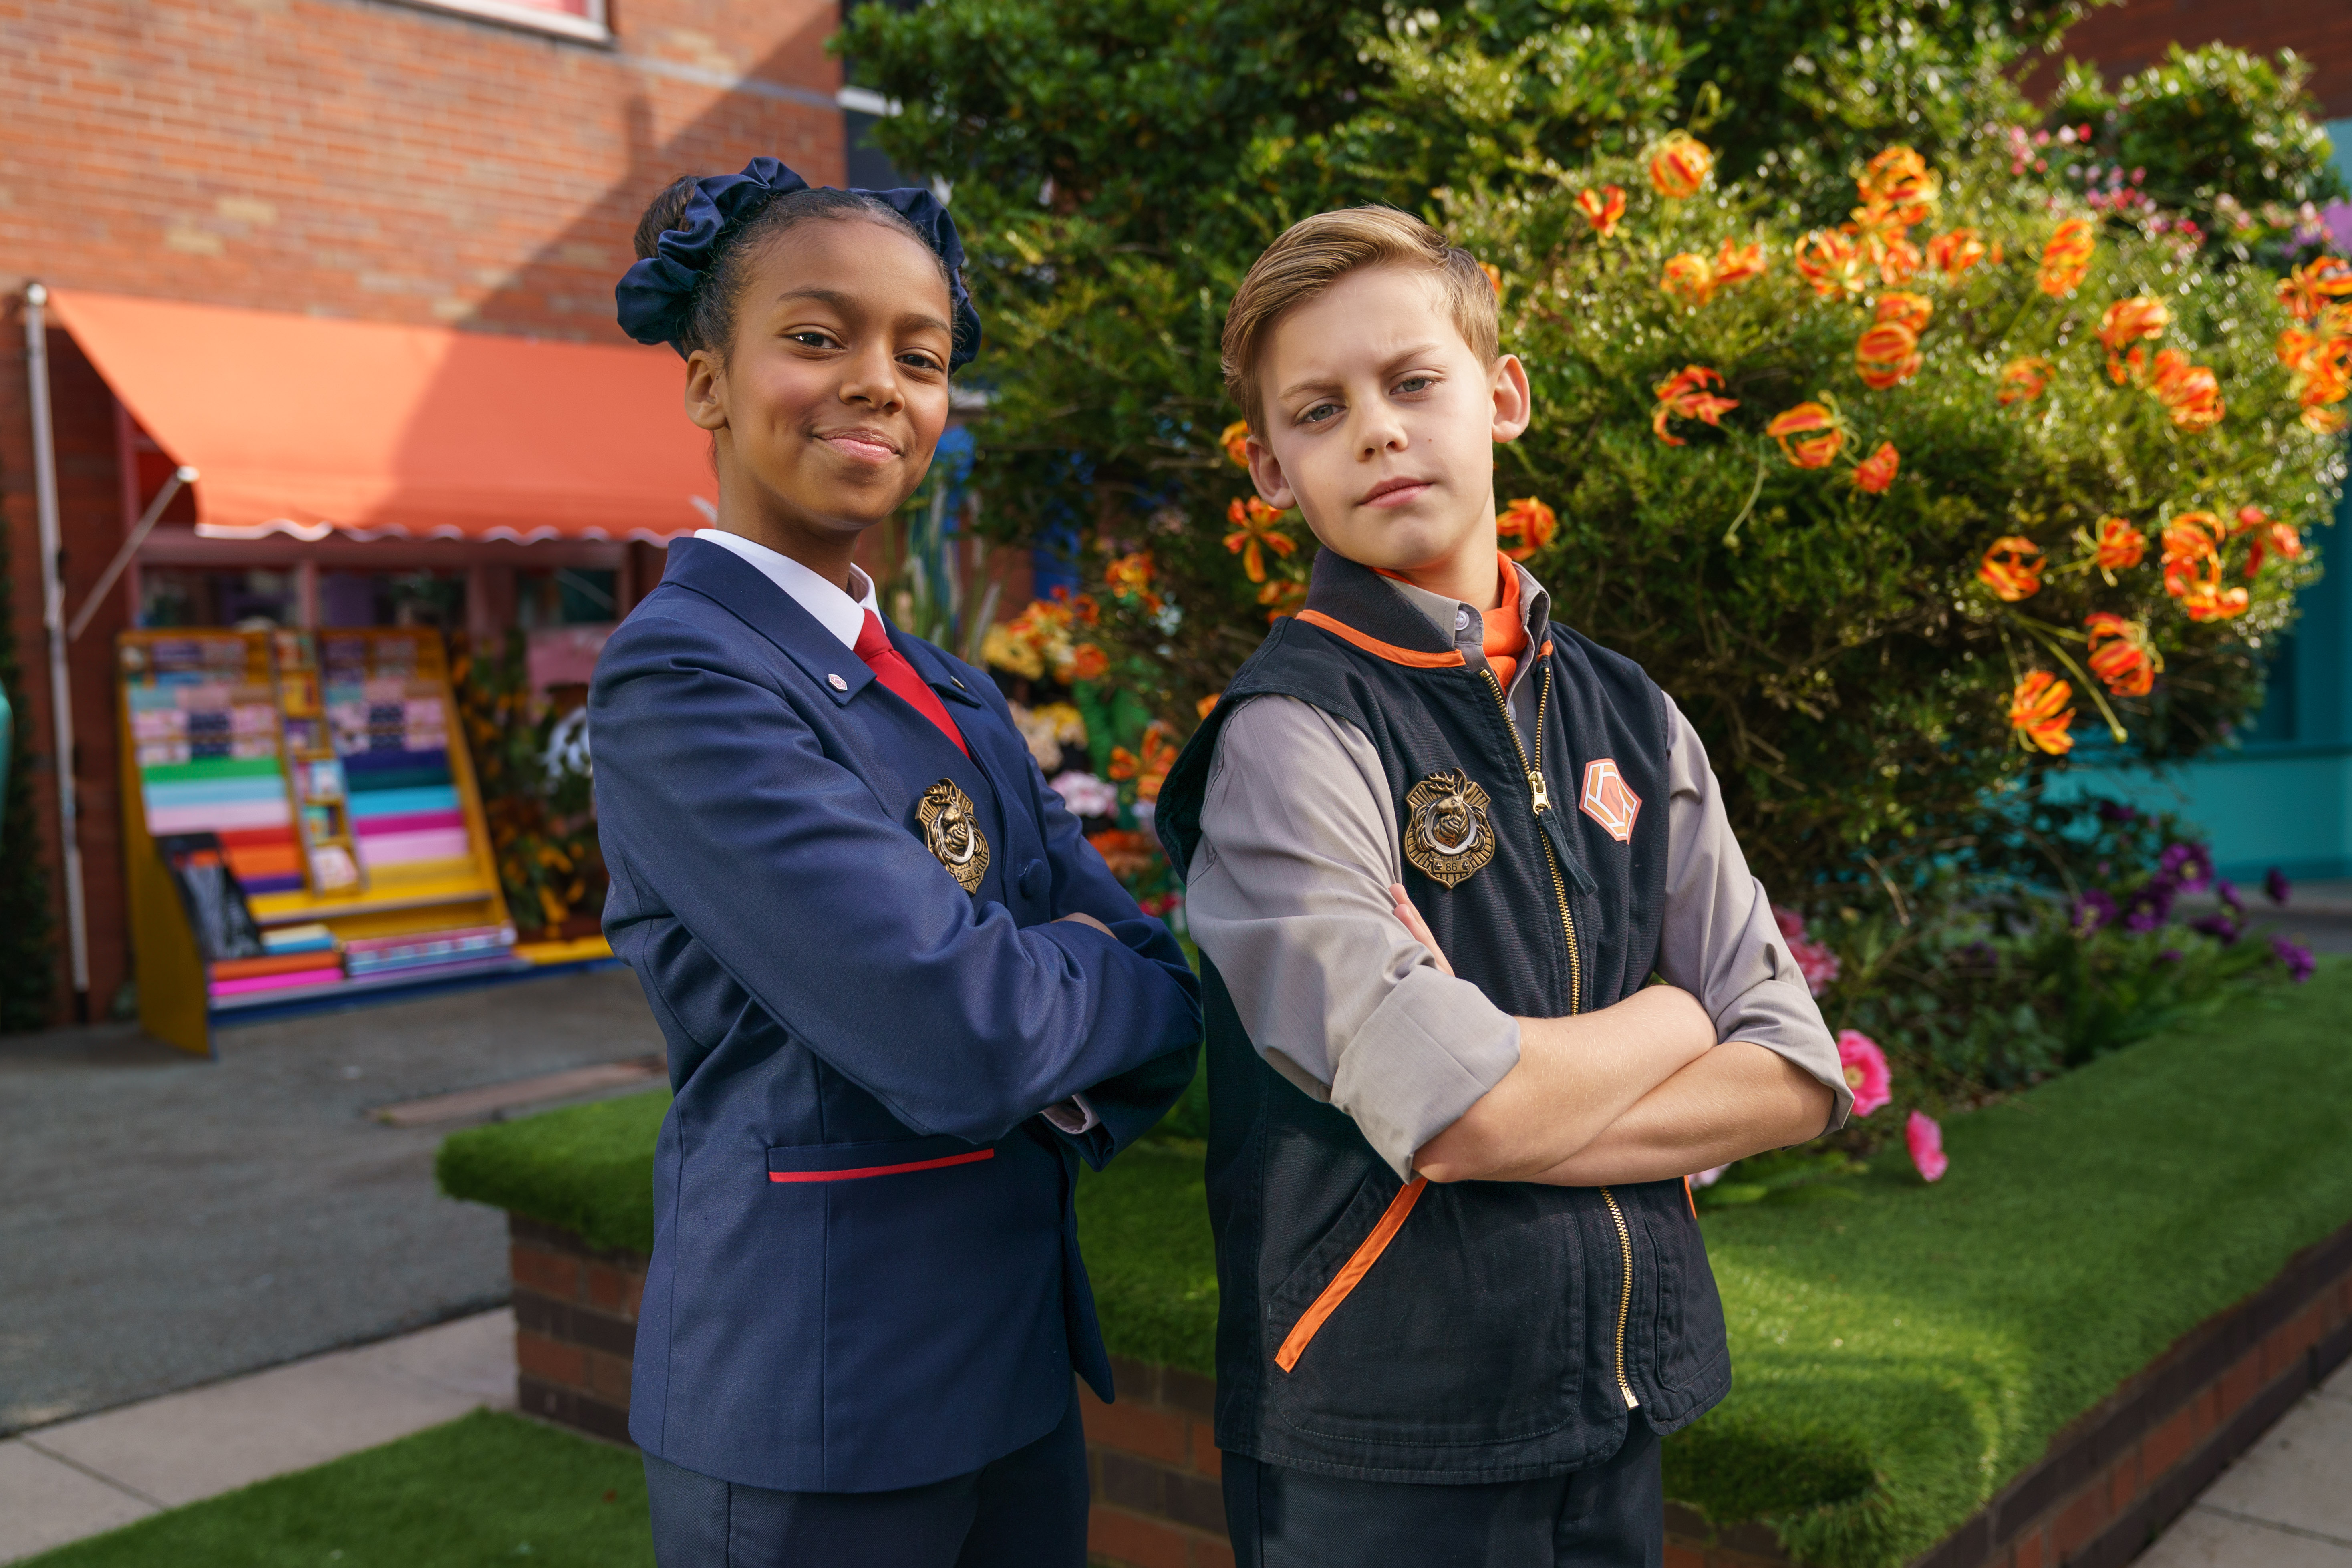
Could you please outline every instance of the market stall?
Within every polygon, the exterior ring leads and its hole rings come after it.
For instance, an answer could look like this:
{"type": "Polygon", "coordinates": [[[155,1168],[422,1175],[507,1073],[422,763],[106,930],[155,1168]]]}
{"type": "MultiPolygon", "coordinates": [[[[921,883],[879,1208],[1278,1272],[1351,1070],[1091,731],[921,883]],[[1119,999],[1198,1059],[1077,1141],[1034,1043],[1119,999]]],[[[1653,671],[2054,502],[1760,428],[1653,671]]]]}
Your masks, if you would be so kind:
{"type": "MultiPolygon", "coordinates": [[[[202,1053],[213,1019],[254,1009],[604,955],[592,915],[554,921],[537,896],[501,886],[500,806],[470,753],[460,677],[469,659],[519,654],[530,683],[509,716],[522,724],[572,704],[604,637],[660,572],[659,543],[708,521],[714,486],[701,434],[677,416],[678,364],[667,353],[50,290],[45,303],[112,397],[121,494],[117,519],[70,518],[68,546],[111,558],[71,620],[52,679],[112,689],[115,744],[121,823],[83,819],[86,847],[118,831],[124,932],[97,931],[98,942],[128,940],[141,1018],[159,1037],[202,1053]]],[[[79,973],[89,899],[70,899],[79,973]]]]}

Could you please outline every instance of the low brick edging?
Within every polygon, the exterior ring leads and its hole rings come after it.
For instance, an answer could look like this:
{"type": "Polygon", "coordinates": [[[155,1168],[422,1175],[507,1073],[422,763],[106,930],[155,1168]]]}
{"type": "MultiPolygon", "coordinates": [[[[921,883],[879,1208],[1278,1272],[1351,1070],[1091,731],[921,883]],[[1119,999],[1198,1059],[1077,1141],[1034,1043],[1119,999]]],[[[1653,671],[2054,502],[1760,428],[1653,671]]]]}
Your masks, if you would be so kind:
{"type": "Polygon", "coordinates": [[[647,1260],[640,1252],[596,1248],[568,1230],[509,1214],[520,1410],[615,1443],[628,1443],[627,1416],[635,1331],[647,1260]]]}
{"type": "MultiPolygon", "coordinates": [[[[2191,1331],[2053,1439],[2043,1458],[1912,1568],[2123,1568],[2222,1470],[2352,1352],[2352,1225],[2294,1257],[2266,1287],[2191,1331]]],[[[1106,1405],[1080,1385],[1093,1497],[1089,1552],[1115,1568],[1233,1568],[1223,1524],[1220,1456],[1213,1441],[1213,1382],[1202,1374],[1114,1357],[1118,1404],[1106,1405]]],[[[523,1412],[625,1444],[630,1368],[646,1258],[635,1252],[599,1249],[557,1227],[509,1215],[520,1405],[523,1412]]],[[[1754,1523],[1712,1529],[1691,1510],[1668,1505],[1666,1568],[1763,1568],[1790,1563],[1769,1529],[1754,1523]]]]}
{"type": "MultiPolygon", "coordinates": [[[[2327,1238],[2294,1255],[2267,1286],[2185,1334],[2105,1400],[2060,1431],[2039,1461],[1911,1568],[2124,1568],[2221,1472],[2352,1352],[2352,1225],[2327,1238]]],[[[1669,1505],[1667,1568],[1750,1568],[1790,1562],[1769,1530],[1750,1523],[1714,1531],[1692,1511],[1669,1505]]]]}

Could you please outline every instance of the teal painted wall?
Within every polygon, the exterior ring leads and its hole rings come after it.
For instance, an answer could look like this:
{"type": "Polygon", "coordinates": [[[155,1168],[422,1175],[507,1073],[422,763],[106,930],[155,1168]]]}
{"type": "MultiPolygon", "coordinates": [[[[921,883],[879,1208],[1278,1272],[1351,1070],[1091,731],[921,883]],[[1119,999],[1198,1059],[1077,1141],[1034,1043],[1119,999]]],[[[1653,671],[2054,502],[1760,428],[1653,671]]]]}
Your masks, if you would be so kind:
{"type": "MultiPolygon", "coordinates": [[[[2235,750],[2198,763],[2165,770],[2087,767],[2072,771],[2069,781],[2086,793],[2108,795],[2152,809],[2176,811],[2208,831],[2221,873],[2243,881],[2275,865],[2293,878],[2352,878],[2352,495],[2348,495],[2331,528],[2317,540],[2326,572],[2300,599],[2300,620],[2274,655],[2265,704],[2235,750]]],[[[2352,120],[2329,123],[2338,165],[2352,183],[2352,120]]]]}

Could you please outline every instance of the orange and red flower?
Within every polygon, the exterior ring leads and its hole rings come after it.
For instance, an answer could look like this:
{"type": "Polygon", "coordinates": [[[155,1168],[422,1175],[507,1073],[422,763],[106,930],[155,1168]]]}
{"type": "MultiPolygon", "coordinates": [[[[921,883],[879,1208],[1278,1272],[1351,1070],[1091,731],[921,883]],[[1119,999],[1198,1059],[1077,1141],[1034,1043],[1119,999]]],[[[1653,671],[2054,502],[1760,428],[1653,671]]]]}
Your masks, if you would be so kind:
{"type": "Polygon", "coordinates": [[[2323,256],[2295,268],[2278,283],[2278,299],[2298,321],[2310,322],[2333,302],[2352,296],[2352,264],[2334,256],[2323,256]]]}
{"type": "Polygon", "coordinates": [[[1248,429],[1246,421],[1235,421],[1224,428],[1219,438],[1220,444],[1226,456],[1238,467],[1246,468],[1248,464],[1247,446],[1248,429]]]}
{"type": "Polygon", "coordinates": [[[2299,531],[2291,524],[2282,521],[2271,521],[2260,509],[2249,506],[2240,510],[2240,532],[2253,531],[2254,537],[2251,543],[2245,575],[2250,580],[2256,576],[2267,558],[2273,553],[2284,561],[2299,560],[2305,552],[2305,545],[2299,531]]]}
{"type": "Polygon", "coordinates": [[[2150,642],[2145,622],[2128,621],[2111,613],[2096,612],[2087,616],[2084,625],[2088,629],[2088,666],[2115,697],[2143,697],[2151,690],[2154,675],[2162,669],[2162,659],[2150,642]]]}
{"type": "Polygon", "coordinates": [[[2221,548],[2230,533],[2227,526],[2210,511],[2194,510],[2177,515],[2167,526],[2162,536],[2162,566],[2166,591],[2170,596],[2184,601],[2210,599],[2220,594],[2221,573],[2221,548]]]}
{"type": "Polygon", "coordinates": [[[1647,170],[1654,188],[1660,195],[1672,199],[1685,199],[1696,195],[1703,187],[1714,165],[1712,152],[1686,132],[1677,131],[1669,134],[1654,151],[1647,170]]]}
{"type": "Polygon", "coordinates": [[[1157,614],[1162,606],[1161,598],[1150,587],[1156,571],[1149,551],[1139,551],[1112,560],[1105,566],[1105,585],[1117,597],[1139,596],[1148,613],[1157,614]]]}
{"type": "Polygon", "coordinates": [[[1934,304],[1925,297],[1914,292],[1890,290],[1879,295],[1874,310],[1874,320],[1878,322],[1901,324],[1916,333],[1925,331],[1934,313],[1934,304]]]}
{"type": "Polygon", "coordinates": [[[1685,440],[1670,433],[1667,421],[1673,417],[1693,418],[1719,428],[1721,415],[1739,405],[1738,401],[1712,394],[1706,388],[1724,385],[1723,376],[1710,368],[1694,364],[1654,385],[1654,392],[1657,401],[1653,418],[1654,430],[1661,441],[1670,446],[1686,445],[1685,440]]]}
{"type": "Polygon", "coordinates": [[[1829,467],[1843,447],[1846,436],[1834,412],[1822,403],[1810,401],[1800,404],[1774,417],[1764,432],[1778,441],[1789,461],[1799,468],[1816,469],[1829,467]]]}
{"type": "Polygon", "coordinates": [[[1860,294],[1867,285],[1863,251],[1850,238],[1834,231],[1818,230],[1807,235],[1795,247],[1791,259],[1796,270],[1822,298],[1853,297],[1860,294]]]}
{"type": "Polygon", "coordinates": [[[1899,468],[1899,454],[1892,442],[1882,442],[1879,447],[1857,465],[1853,477],[1854,484],[1864,492],[1874,494],[1884,493],[1894,482],[1899,468]]]}
{"type": "Polygon", "coordinates": [[[2004,366],[1998,379],[1997,402],[2004,407],[2020,401],[2039,400],[2055,370],[2051,361],[2038,356],[2024,356],[2013,360],[2004,366]]]}
{"type": "Polygon", "coordinates": [[[2087,274],[2095,247],[2095,229],[2090,219],[2076,217],[2061,223],[2043,249],[2038,279],[2041,291],[2054,297],[2063,295],[2080,285],[2087,274]]]}
{"type": "Polygon", "coordinates": [[[2210,369],[2192,364],[2185,353],[2175,349],[2159,350],[2148,373],[2148,390],[2164,405],[2177,427],[2200,432],[2212,427],[2223,419],[2227,407],[2219,394],[2218,378],[2210,369]]]}
{"type": "Polygon", "coordinates": [[[1087,842],[1097,850],[1113,874],[1123,879],[1139,875],[1150,868],[1160,848],[1153,834],[1137,830],[1109,828],[1089,836],[1087,842]]]}
{"type": "Polygon", "coordinates": [[[2002,536],[1985,551],[1978,575],[2000,599],[2012,604],[2032,596],[2042,589],[2042,575],[2047,563],[2043,551],[2032,540],[2021,536],[2002,536]]]}
{"type": "Polygon", "coordinates": [[[2138,296],[2112,303],[2103,315],[2096,333],[2108,351],[2108,367],[2112,379],[2120,385],[2127,379],[2125,362],[2119,357],[2128,345],[2160,337],[2172,320],[2168,307],[2160,300],[2149,296],[2138,296]]]}
{"type": "Polygon", "coordinates": [[[1254,497],[1232,500],[1228,510],[1228,521],[1235,530],[1225,537],[1224,543],[1229,552],[1242,554],[1247,580],[1257,584],[1265,581],[1265,552],[1286,558],[1296,551],[1297,543],[1278,526],[1285,513],[1254,497]]]}
{"type": "Polygon", "coordinates": [[[1140,741],[1140,756],[1117,746],[1112,751],[1107,776],[1115,781],[1136,780],[1136,799],[1155,802],[1180,752],[1163,723],[1155,720],[1146,730],[1140,741]]]}
{"type": "Polygon", "coordinates": [[[1095,643],[1079,643],[1073,647],[1070,660],[1065,670],[1056,672],[1058,678],[1068,683],[1100,681],[1109,671],[1109,661],[1104,650],[1095,643]]]}
{"type": "Polygon", "coordinates": [[[1875,390],[1887,390],[1913,377],[1923,364],[1916,331],[1899,321],[1882,321],[1866,330],[1857,341],[1855,351],[1856,370],[1864,384],[1875,390]]]}
{"type": "Polygon", "coordinates": [[[2352,391],[2352,337],[2338,329],[2352,325],[2341,319],[2345,313],[2341,307],[2327,307],[2318,312],[2319,330],[2312,332],[2291,327],[2281,333],[2276,349],[2278,359],[2292,371],[2292,389],[2302,410],[2301,422],[2317,433],[2330,434],[2342,430],[2347,423],[2345,413],[2328,406],[2344,401],[2352,391]]]}
{"type": "Polygon", "coordinates": [[[1263,606],[1269,606],[1267,617],[1269,624],[1286,616],[1296,615],[1304,605],[1307,594],[1307,584],[1291,579],[1276,578],[1268,581],[1261,587],[1257,596],[1257,603],[1263,606]]]}
{"type": "Polygon", "coordinates": [[[2136,568],[2143,560],[2147,542],[2145,535],[2122,517],[2109,516],[2099,521],[2094,547],[2093,564],[2104,574],[2112,586],[2114,571],[2136,568]]]}
{"type": "Polygon", "coordinates": [[[1768,267],[1760,242],[1740,247],[1727,238],[1715,259],[1696,251],[1675,254],[1664,264],[1659,283],[1662,290],[1696,307],[1705,307],[1720,289],[1741,283],[1763,273],[1768,267]]]}
{"type": "Polygon", "coordinates": [[[1601,239],[1614,238],[1626,209],[1626,195],[1622,188],[1610,184],[1596,190],[1589,189],[1579,192],[1575,199],[1576,205],[1590,221],[1597,236],[1601,239]]]}
{"type": "Polygon", "coordinates": [[[1987,247],[1973,228],[1961,227],[1933,237],[1926,247],[1926,262],[1940,271],[1948,281],[1954,280],[1987,258],[1987,247]]]}
{"type": "Polygon", "coordinates": [[[1924,220],[1933,210],[1937,200],[1940,180],[1917,152],[1906,144],[1890,145],[1874,157],[1857,181],[1858,192],[1868,208],[1890,209],[1905,226],[1924,220]]]}
{"type": "Polygon", "coordinates": [[[1503,291],[1503,277],[1499,268],[1491,263],[1481,262],[1478,267],[1485,275],[1496,298],[1500,300],[1503,291]]]}
{"type": "Polygon", "coordinates": [[[1512,500],[1497,519],[1498,538],[1517,542],[1500,544],[1502,553],[1516,561],[1524,561],[1551,542],[1557,529],[1557,518],[1551,508],[1534,496],[1512,500]]]}
{"type": "Polygon", "coordinates": [[[2074,743],[2069,731],[2075,711],[2068,705],[2072,697],[2071,685],[2046,670],[2035,670],[2026,675],[2013,689],[2008,721],[2022,743],[2051,755],[2065,755],[2074,743]]]}

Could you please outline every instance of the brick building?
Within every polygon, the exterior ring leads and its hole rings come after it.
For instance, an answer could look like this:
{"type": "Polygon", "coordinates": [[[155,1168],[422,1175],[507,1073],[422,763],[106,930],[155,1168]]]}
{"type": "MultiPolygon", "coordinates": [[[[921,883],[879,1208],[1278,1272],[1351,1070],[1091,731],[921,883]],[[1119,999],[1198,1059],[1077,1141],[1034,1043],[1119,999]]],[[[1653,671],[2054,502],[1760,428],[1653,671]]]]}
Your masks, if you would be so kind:
{"type": "MultiPolygon", "coordinates": [[[[16,759],[34,779],[44,842],[5,848],[47,858],[59,934],[68,931],[52,767],[25,330],[26,286],[507,335],[620,344],[611,298],[644,203],[675,174],[736,168],[755,153],[780,155],[817,183],[843,184],[848,153],[837,66],[823,50],[839,16],[834,0],[18,0],[0,4],[0,79],[6,83],[8,134],[0,144],[0,480],[33,755],[16,759]]],[[[65,603],[79,608],[169,463],[129,420],[73,335],[52,315],[47,332],[65,603]]],[[[104,1017],[128,974],[111,647],[139,605],[121,591],[97,605],[69,658],[88,940],[86,1011],[104,1017]]],[[[347,580],[389,565],[452,574],[454,545],[341,541],[347,580]]],[[[644,544],[609,543],[551,560],[606,587],[658,575],[658,553],[644,544]]],[[[468,581],[476,600],[512,596],[541,545],[517,545],[510,563],[468,581]]],[[[164,514],[159,538],[192,517],[185,493],[164,514]]],[[[74,988],[60,983],[58,1017],[73,1016],[74,988]]]]}

